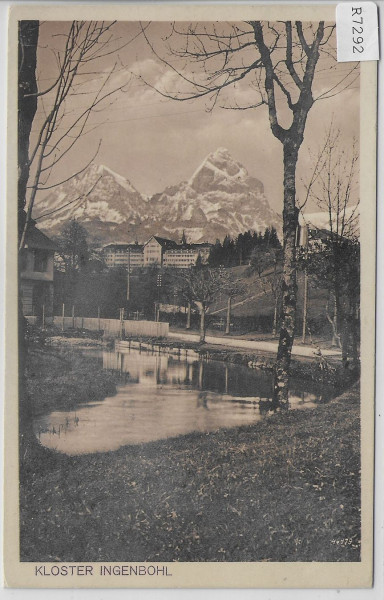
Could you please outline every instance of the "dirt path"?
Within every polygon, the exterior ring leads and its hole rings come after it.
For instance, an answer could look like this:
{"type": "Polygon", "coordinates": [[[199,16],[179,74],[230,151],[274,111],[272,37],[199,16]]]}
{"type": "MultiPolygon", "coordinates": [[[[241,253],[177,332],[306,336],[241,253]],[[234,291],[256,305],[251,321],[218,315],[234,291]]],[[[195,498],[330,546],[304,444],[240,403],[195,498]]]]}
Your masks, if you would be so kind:
{"type": "MultiPolygon", "coordinates": [[[[206,335],[206,343],[234,348],[241,348],[249,350],[274,353],[277,353],[278,345],[278,341],[258,341],[246,340],[233,337],[223,337],[206,335]]],[[[293,345],[292,352],[293,356],[312,358],[320,356],[320,349],[316,346],[303,346],[293,345]]],[[[169,331],[168,338],[175,340],[193,342],[197,343],[199,340],[199,336],[194,334],[169,331]]],[[[321,354],[325,357],[341,357],[341,351],[337,349],[322,349],[321,354]]]]}

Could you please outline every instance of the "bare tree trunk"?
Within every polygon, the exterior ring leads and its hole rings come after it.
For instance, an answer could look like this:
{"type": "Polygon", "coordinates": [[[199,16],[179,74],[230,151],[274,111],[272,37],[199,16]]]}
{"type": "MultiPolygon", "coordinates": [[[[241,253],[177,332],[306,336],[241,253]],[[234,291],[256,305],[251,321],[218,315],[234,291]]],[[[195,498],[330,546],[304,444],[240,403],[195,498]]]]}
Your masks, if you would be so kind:
{"type": "Polygon", "coordinates": [[[201,307],[200,318],[200,341],[201,343],[205,341],[205,310],[204,306],[201,307]]]}
{"type": "MultiPolygon", "coordinates": [[[[238,34],[219,36],[214,28],[212,34],[203,33],[203,40],[193,28],[181,33],[186,42],[183,56],[187,62],[190,57],[195,64],[201,64],[205,72],[205,85],[191,81],[193,89],[190,95],[166,93],[158,90],[165,97],[180,100],[207,97],[216,99],[221,89],[233,84],[250,74],[259,89],[259,102],[243,108],[254,108],[267,104],[271,133],[283,144],[284,162],[284,205],[283,218],[284,240],[284,272],[282,294],[283,302],[282,321],[275,373],[273,408],[288,405],[288,378],[292,345],[294,337],[296,304],[296,259],[295,242],[298,216],[295,204],[295,176],[299,149],[303,141],[307,117],[313,105],[312,85],[321,50],[328,40],[323,40],[325,30],[324,21],[320,21],[309,42],[304,33],[302,22],[296,21],[294,25],[289,20],[284,23],[285,32],[260,21],[246,21],[252,27],[254,41],[241,42],[238,34]],[[248,52],[253,42],[259,53],[254,63],[246,65],[239,60],[236,66],[229,67],[230,56],[244,48],[248,52]],[[280,124],[280,109],[277,105],[275,94],[284,94],[288,109],[284,104],[283,119],[289,114],[292,124],[287,128],[280,124]],[[209,68],[208,64],[213,55],[221,56],[224,66],[209,68]],[[205,45],[206,35],[217,45],[217,51],[208,51],[205,45]],[[281,65],[284,61],[288,73],[282,76],[281,65]],[[255,75],[260,67],[260,76],[255,75]],[[225,70],[226,79],[221,78],[225,70]],[[232,36],[236,42],[233,46],[232,36]]],[[[143,35],[158,58],[158,54],[142,29],[143,35]]],[[[185,75],[172,64],[173,70],[185,80],[185,75]]],[[[179,60],[180,52],[179,47],[173,53],[179,60]]],[[[160,57],[161,61],[169,67],[169,62],[160,57]]],[[[172,57],[172,46],[169,50],[172,57]]]]}
{"type": "Polygon", "coordinates": [[[188,331],[191,327],[191,302],[188,302],[187,313],[187,319],[186,328],[188,331]]]}
{"type": "Polygon", "coordinates": [[[353,299],[351,302],[352,307],[351,308],[351,324],[350,328],[351,332],[351,352],[353,365],[354,369],[358,372],[360,365],[359,361],[358,342],[358,335],[356,302],[353,299]]]}
{"type": "Polygon", "coordinates": [[[306,340],[307,319],[308,305],[308,276],[307,269],[305,266],[304,279],[304,290],[303,309],[303,313],[302,334],[302,343],[305,344],[306,340]]]}
{"type": "Polygon", "coordinates": [[[232,300],[231,296],[228,296],[227,307],[226,325],[225,334],[228,335],[230,334],[230,330],[231,314],[231,308],[232,300]]]}
{"type": "Polygon", "coordinates": [[[334,321],[336,329],[337,334],[342,337],[342,331],[345,318],[345,312],[342,308],[342,292],[339,283],[340,279],[339,268],[338,260],[335,260],[334,269],[334,294],[335,298],[334,315],[334,321]]]}
{"type": "Polygon", "coordinates": [[[341,348],[340,336],[337,329],[338,325],[337,308],[337,303],[335,298],[334,303],[334,313],[332,317],[329,313],[329,307],[327,301],[326,308],[326,317],[330,324],[332,328],[332,340],[331,345],[335,347],[341,348]]]}
{"type": "Polygon", "coordinates": [[[284,142],[284,193],[283,232],[284,254],[282,292],[283,297],[282,318],[278,350],[274,376],[274,392],[272,404],[273,409],[288,408],[288,386],[291,351],[294,339],[295,327],[297,294],[296,275],[296,237],[298,217],[298,213],[295,203],[295,177],[299,146],[293,139],[284,142]]]}
{"type": "MultiPolygon", "coordinates": [[[[19,69],[18,104],[18,227],[19,245],[21,240],[24,228],[26,215],[25,211],[27,183],[29,176],[29,140],[31,129],[37,106],[37,98],[35,94],[37,89],[35,70],[36,70],[36,56],[39,27],[39,21],[20,21],[19,26],[19,53],[18,57],[19,69]]],[[[38,447],[38,443],[33,431],[32,422],[32,407],[26,389],[25,371],[27,354],[26,321],[23,315],[21,295],[20,267],[19,270],[18,319],[19,387],[18,391],[19,409],[19,439],[20,467],[26,466],[30,462],[38,447]]]]}
{"type": "Polygon", "coordinates": [[[342,363],[345,369],[348,365],[349,338],[348,323],[347,324],[346,319],[343,319],[342,325],[341,328],[341,341],[342,359],[342,363]]]}
{"type": "Polygon", "coordinates": [[[279,295],[277,294],[276,293],[274,310],[273,327],[273,331],[272,333],[273,337],[276,337],[277,333],[277,315],[278,311],[279,295]]]}
{"type": "Polygon", "coordinates": [[[334,304],[333,327],[333,334],[332,345],[336,346],[340,348],[341,348],[341,343],[339,331],[339,323],[338,306],[338,302],[335,294],[334,304]]]}
{"type": "Polygon", "coordinates": [[[18,58],[19,68],[18,107],[18,219],[19,245],[22,236],[25,220],[26,191],[30,168],[29,159],[29,140],[32,124],[37,108],[37,87],[35,71],[36,71],[36,53],[39,29],[39,21],[21,21],[19,24],[19,54],[18,58]]]}

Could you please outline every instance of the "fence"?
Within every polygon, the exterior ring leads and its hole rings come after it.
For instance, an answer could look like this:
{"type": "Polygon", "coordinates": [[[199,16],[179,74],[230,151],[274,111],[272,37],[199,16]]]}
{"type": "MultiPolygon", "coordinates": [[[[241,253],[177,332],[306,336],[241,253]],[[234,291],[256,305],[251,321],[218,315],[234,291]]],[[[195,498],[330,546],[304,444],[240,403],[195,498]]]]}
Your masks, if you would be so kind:
{"type": "MultiPolygon", "coordinates": [[[[188,309],[184,306],[176,304],[172,304],[160,303],[158,305],[158,309],[160,312],[167,313],[176,313],[187,314],[188,309]]],[[[197,312],[196,309],[191,309],[191,312],[197,312]]]]}
{"type": "MultiPolygon", "coordinates": [[[[121,333],[121,321],[118,319],[113,319],[78,317],[71,317],[53,316],[53,324],[57,327],[64,330],[73,328],[76,329],[83,329],[97,331],[103,331],[106,336],[119,337],[121,333]]],[[[141,320],[138,321],[124,320],[123,323],[125,335],[142,335],[152,337],[167,337],[169,333],[169,324],[164,322],[160,322],[141,320]]],[[[37,318],[33,316],[26,316],[27,319],[30,324],[35,324],[37,318]]]]}
{"type": "Polygon", "coordinates": [[[44,326],[45,325],[52,325],[53,323],[54,318],[52,317],[44,317],[44,324],[42,318],[35,315],[28,315],[30,316],[25,316],[29,324],[34,325],[39,324],[44,326]]]}
{"type": "MultiPolygon", "coordinates": [[[[105,335],[109,335],[113,337],[119,337],[121,330],[121,321],[117,319],[70,317],[64,317],[64,329],[72,328],[94,330],[103,330],[105,335]]],[[[167,337],[169,330],[169,323],[149,321],[135,321],[123,320],[124,331],[126,335],[141,335],[157,337],[167,337]]],[[[54,317],[54,324],[59,327],[63,327],[63,317],[54,317]]]]}

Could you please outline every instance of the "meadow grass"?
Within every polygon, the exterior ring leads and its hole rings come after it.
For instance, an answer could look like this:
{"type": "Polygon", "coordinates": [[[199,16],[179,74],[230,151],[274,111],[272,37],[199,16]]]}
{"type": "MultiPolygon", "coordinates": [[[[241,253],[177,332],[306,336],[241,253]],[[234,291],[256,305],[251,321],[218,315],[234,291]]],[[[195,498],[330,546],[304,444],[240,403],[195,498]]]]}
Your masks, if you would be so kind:
{"type": "MultiPolygon", "coordinates": [[[[21,561],[340,561],[358,561],[360,555],[360,393],[356,386],[328,404],[304,411],[297,410],[272,415],[253,425],[221,430],[211,433],[193,433],[175,438],[122,448],[117,451],[70,457],[46,450],[39,454],[33,467],[23,474],[20,487],[21,519],[21,561]]],[[[32,354],[29,364],[29,392],[36,402],[36,413],[60,406],[68,408],[90,394],[104,394],[115,385],[114,376],[93,366],[91,359],[66,352],[50,352],[49,369],[39,353],[32,354]]]]}

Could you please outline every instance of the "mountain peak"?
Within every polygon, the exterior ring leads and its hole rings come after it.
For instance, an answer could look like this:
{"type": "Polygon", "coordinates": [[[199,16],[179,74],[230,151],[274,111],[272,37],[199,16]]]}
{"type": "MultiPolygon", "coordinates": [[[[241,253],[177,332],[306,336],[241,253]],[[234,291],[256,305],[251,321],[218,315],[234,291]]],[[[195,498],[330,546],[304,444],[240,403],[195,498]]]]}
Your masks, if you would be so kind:
{"type": "Polygon", "coordinates": [[[245,174],[247,174],[246,169],[238,162],[233,158],[228,149],[223,147],[218,147],[215,151],[210,153],[203,162],[201,166],[205,164],[213,165],[221,170],[225,171],[227,175],[232,176],[236,175],[240,171],[245,174]]]}
{"type": "Polygon", "coordinates": [[[233,160],[231,155],[228,149],[224,147],[220,147],[215,150],[215,151],[210,153],[207,158],[210,158],[211,160],[215,160],[216,158],[221,159],[225,158],[225,159],[229,160],[233,160]]]}
{"type": "Polygon", "coordinates": [[[220,238],[249,230],[261,230],[272,225],[279,228],[279,219],[271,209],[264,194],[263,185],[257,178],[250,176],[244,166],[232,158],[228,149],[220,147],[206,156],[189,181],[173,185],[150,198],[146,198],[135,189],[127,178],[115,172],[106,165],[92,163],[88,169],[52,192],[38,204],[40,214],[58,208],[52,214],[44,219],[44,229],[52,234],[60,231],[65,223],[72,218],[76,218],[86,227],[91,239],[98,243],[114,242],[117,238],[128,242],[132,235],[142,242],[146,241],[152,234],[168,238],[179,237],[184,229],[189,241],[197,242],[220,238]]]}
{"type": "Polygon", "coordinates": [[[192,176],[188,183],[196,192],[204,192],[221,187],[223,191],[227,190],[234,185],[245,182],[249,176],[247,171],[243,165],[233,159],[228,149],[221,147],[208,155],[192,176]]]}
{"type": "Polygon", "coordinates": [[[128,179],[117,173],[107,166],[102,164],[92,163],[91,168],[97,175],[106,176],[111,176],[118,185],[123,188],[130,193],[138,193],[135,187],[131,183],[128,179]]]}

